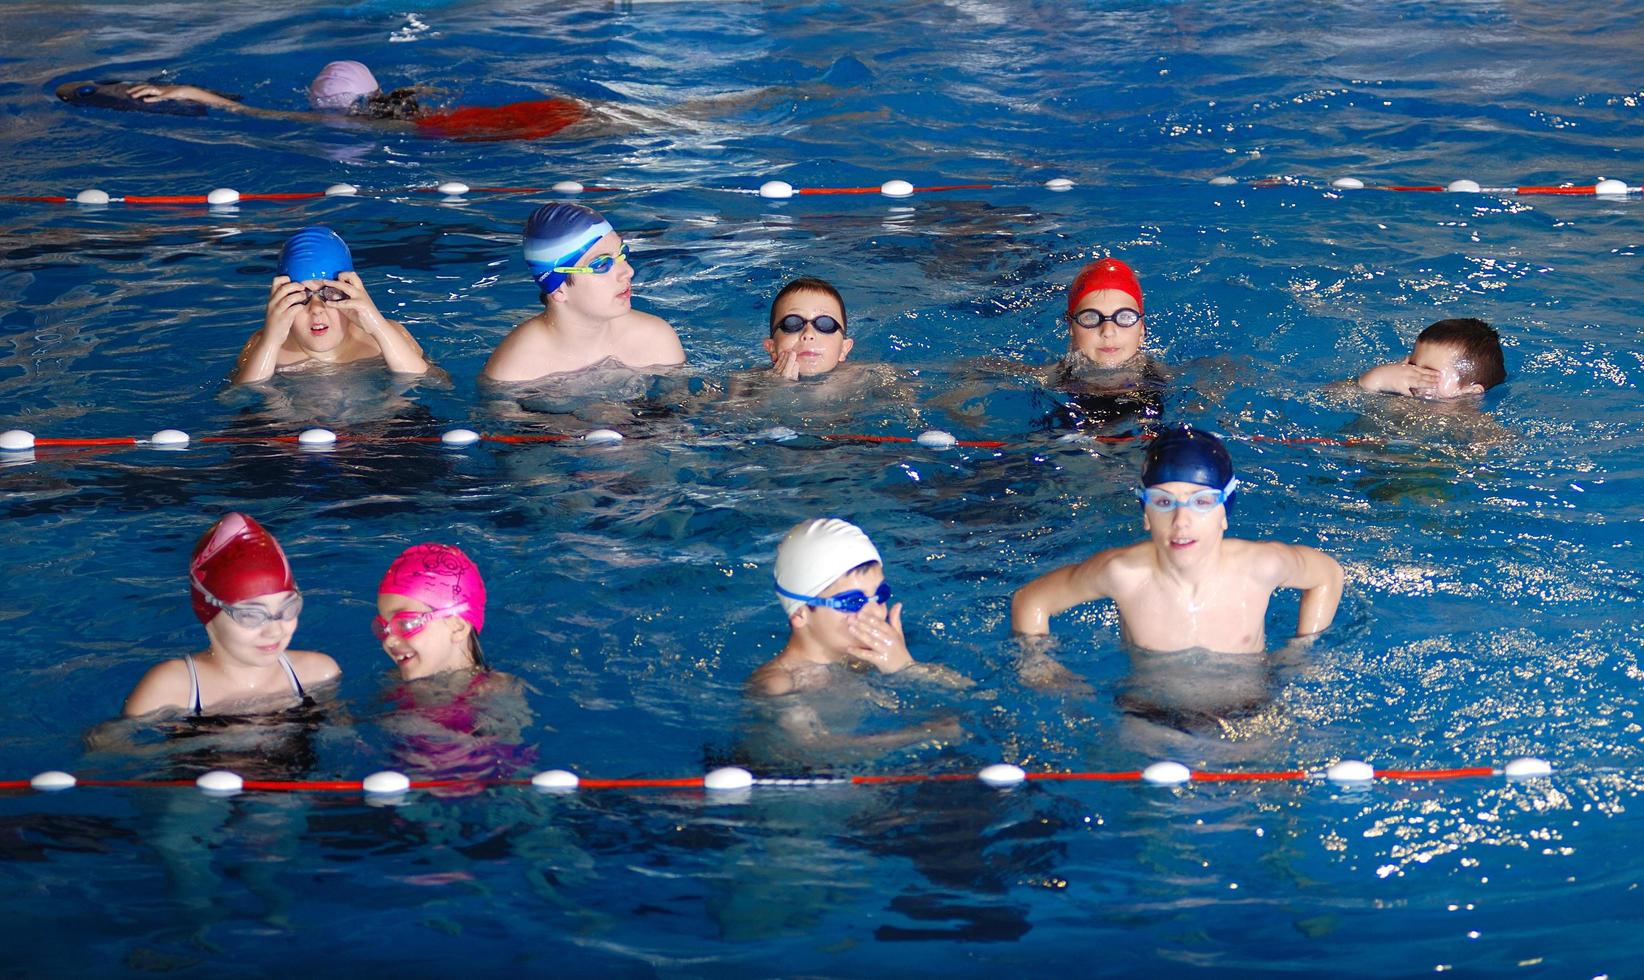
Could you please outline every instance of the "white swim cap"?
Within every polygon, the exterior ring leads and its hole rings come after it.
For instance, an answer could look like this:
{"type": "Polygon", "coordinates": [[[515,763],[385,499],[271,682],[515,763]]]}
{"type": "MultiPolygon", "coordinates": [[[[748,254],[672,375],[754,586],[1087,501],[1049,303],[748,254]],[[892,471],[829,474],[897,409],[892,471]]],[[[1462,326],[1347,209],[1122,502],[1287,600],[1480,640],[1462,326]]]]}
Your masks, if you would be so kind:
{"type": "MultiPolygon", "coordinates": [[[[786,534],[778,549],[774,575],[776,584],[785,591],[813,597],[851,570],[865,563],[882,561],[880,554],[865,533],[854,525],[842,519],[812,519],[797,525],[786,534]]],[[[806,603],[779,594],[778,599],[786,613],[790,616],[806,603]]]]}

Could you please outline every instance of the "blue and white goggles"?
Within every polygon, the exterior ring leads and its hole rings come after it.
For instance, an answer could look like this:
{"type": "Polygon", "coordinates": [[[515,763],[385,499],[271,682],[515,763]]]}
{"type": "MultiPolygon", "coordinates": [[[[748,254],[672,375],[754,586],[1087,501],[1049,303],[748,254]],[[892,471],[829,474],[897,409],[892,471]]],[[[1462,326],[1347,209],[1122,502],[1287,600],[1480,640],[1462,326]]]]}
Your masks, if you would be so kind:
{"type": "Polygon", "coordinates": [[[1236,477],[1230,479],[1226,486],[1220,489],[1208,488],[1191,493],[1184,501],[1161,487],[1139,487],[1134,491],[1137,497],[1147,509],[1163,513],[1169,513],[1180,507],[1185,507],[1196,513],[1208,513],[1225,504],[1233,495],[1240,483],[1236,477]]]}
{"type": "Polygon", "coordinates": [[[882,582],[871,598],[861,590],[851,590],[826,597],[810,596],[788,591],[778,584],[775,588],[778,594],[783,597],[804,603],[809,606],[830,608],[848,614],[853,614],[862,610],[871,600],[883,606],[888,605],[892,593],[888,583],[882,582]]]}

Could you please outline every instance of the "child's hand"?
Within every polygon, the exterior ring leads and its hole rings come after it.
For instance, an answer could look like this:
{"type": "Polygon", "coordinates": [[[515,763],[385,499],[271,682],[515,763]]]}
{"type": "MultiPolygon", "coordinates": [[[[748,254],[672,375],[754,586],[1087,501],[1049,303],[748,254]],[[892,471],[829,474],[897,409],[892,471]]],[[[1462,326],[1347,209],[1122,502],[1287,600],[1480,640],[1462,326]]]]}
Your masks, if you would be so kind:
{"type": "Polygon", "coordinates": [[[789,380],[798,380],[800,376],[798,371],[797,348],[790,348],[778,354],[770,373],[774,376],[789,380]]]}
{"type": "Polygon", "coordinates": [[[282,342],[289,335],[298,310],[306,303],[306,288],[302,282],[294,282],[285,276],[277,276],[272,281],[269,299],[265,312],[264,335],[276,342],[282,342]]]}
{"type": "Polygon", "coordinates": [[[848,631],[858,644],[849,651],[851,656],[885,673],[896,673],[914,662],[906,646],[901,620],[902,603],[892,605],[886,618],[882,619],[870,612],[872,605],[851,616],[847,624],[848,631]]]}
{"type": "Polygon", "coordinates": [[[178,98],[177,92],[184,86],[158,85],[145,83],[131,86],[126,93],[133,98],[146,102],[151,102],[178,98]]]}
{"type": "Polygon", "coordinates": [[[1408,395],[1414,395],[1416,389],[1436,389],[1442,380],[1438,369],[1423,367],[1402,361],[1381,365],[1366,372],[1358,379],[1358,385],[1366,391],[1408,395]]]}
{"type": "Polygon", "coordinates": [[[350,312],[360,327],[375,338],[387,327],[387,323],[375,304],[357,273],[351,271],[340,273],[336,280],[326,283],[347,295],[347,299],[330,304],[335,307],[350,312]]]}

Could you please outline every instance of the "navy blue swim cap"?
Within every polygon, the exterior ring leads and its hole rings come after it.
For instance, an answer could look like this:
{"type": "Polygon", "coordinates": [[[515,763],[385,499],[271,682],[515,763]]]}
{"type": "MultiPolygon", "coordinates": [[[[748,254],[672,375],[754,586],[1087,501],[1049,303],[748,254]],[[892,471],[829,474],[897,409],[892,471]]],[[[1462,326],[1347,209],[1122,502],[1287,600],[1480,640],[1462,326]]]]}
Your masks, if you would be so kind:
{"type": "Polygon", "coordinates": [[[1227,496],[1224,505],[1231,512],[1235,490],[1238,484],[1230,456],[1221,440],[1215,435],[1184,424],[1160,433],[1151,443],[1144,458],[1141,481],[1144,488],[1171,482],[1187,483],[1221,491],[1227,496]]]}
{"type": "Polygon", "coordinates": [[[278,266],[278,274],[287,276],[293,281],[318,280],[335,280],[340,273],[354,270],[351,255],[347,246],[335,232],[325,226],[312,226],[301,230],[288,239],[281,250],[278,266]]]}
{"type": "Polygon", "coordinates": [[[600,239],[615,230],[600,214],[584,206],[566,203],[541,206],[527,221],[524,228],[523,253],[535,281],[544,293],[552,292],[567,279],[567,274],[553,271],[556,266],[570,266],[600,239]]]}

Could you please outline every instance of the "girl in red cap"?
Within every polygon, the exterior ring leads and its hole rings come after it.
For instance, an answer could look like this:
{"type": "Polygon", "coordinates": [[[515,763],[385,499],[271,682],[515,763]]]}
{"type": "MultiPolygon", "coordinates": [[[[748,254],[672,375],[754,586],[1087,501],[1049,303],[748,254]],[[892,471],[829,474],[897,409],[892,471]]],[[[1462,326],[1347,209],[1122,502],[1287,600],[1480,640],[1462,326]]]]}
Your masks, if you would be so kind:
{"type": "Polygon", "coordinates": [[[274,537],[247,515],[231,512],[218,521],[196,544],[190,563],[190,592],[195,614],[205,626],[209,644],[206,651],[151,667],[126,700],[123,714],[133,717],[168,709],[193,716],[278,710],[306,700],[308,689],[337,677],[341,670],[332,658],[320,652],[287,650],[302,610],[302,598],[284,554],[274,537]]]}
{"type": "Polygon", "coordinates": [[[1068,299],[1069,353],[1082,355],[1101,369],[1126,367],[1140,352],[1146,333],[1141,289],[1134,273],[1124,262],[1113,258],[1104,258],[1085,267],[1071,283],[1068,299]]]}

